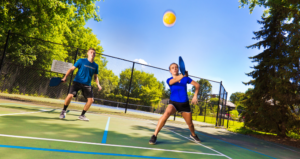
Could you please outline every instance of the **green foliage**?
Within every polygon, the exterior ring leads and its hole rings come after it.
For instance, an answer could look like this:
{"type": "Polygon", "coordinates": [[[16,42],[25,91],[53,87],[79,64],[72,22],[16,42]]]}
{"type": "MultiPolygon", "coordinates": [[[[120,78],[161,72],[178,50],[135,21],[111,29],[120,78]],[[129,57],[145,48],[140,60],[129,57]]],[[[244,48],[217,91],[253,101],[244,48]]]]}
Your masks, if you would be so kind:
{"type": "Polygon", "coordinates": [[[237,120],[239,115],[239,114],[237,110],[232,110],[231,112],[230,110],[230,115],[232,119],[237,120]]]}
{"type": "Polygon", "coordinates": [[[163,87],[163,94],[162,98],[165,99],[166,98],[170,98],[171,91],[169,90],[171,89],[167,89],[165,85],[165,82],[163,81],[161,81],[161,83],[163,87]]]}
{"type": "Polygon", "coordinates": [[[261,5],[269,8],[267,16],[262,17],[262,20],[258,21],[259,24],[263,25],[260,31],[254,32],[255,36],[253,39],[262,40],[248,47],[249,48],[264,48],[262,52],[255,56],[249,58],[258,65],[253,66],[254,71],[246,74],[254,79],[244,84],[255,86],[254,89],[246,91],[246,97],[243,102],[246,111],[243,114],[246,126],[253,128],[260,131],[275,133],[281,136],[286,136],[287,132],[291,131],[299,134],[300,120],[299,116],[295,112],[295,106],[300,104],[300,98],[299,94],[300,90],[299,83],[299,61],[300,55],[299,51],[300,23],[300,7],[298,1],[290,0],[283,1],[273,0],[261,0],[255,1],[245,0],[241,0],[242,6],[249,3],[250,13],[256,5],[261,5]]]}
{"type": "MultiPolygon", "coordinates": [[[[145,105],[158,104],[161,100],[164,91],[163,84],[154,77],[154,74],[147,73],[143,71],[136,70],[134,69],[130,93],[130,97],[133,97],[141,99],[139,104],[145,105]]],[[[127,95],[128,93],[128,89],[131,76],[131,68],[127,68],[129,69],[126,69],[120,73],[120,79],[118,87],[115,91],[116,94],[123,94],[127,95]]]]}
{"type": "MultiPolygon", "coordinates": [[[[93,92],[102,96],[109,94],[118,86],[118,76],[114,75],[112,71],[107,69],[106,66],[108,61],[98,53],[103,53],[103,49],[100,45],[100,42],[90,28],[85,28],[86,20],[93,19],[100,22],[101,18],[97,14],[98,9],[95,4],[99,0],[79,1],[46,0],[42,1],[30,0],[15,0],[11,1],[1,1],[0,12],[0,22],[1,26],[0,35],[0,46],[3,46],[5,41],[8,30],[10,30],[14,33],[19,33],[26,36],[37,38],[55,43],[52,43],[25,37],[15,34],[11,34],[9,42],[9,46],[7,52],[5,62],[11,62],[26,67],[39,68],[31,73],[46,78],[53,77],[50,73],[44,72],[45,70],[50,71],[53,60],[66,61],[64,62],[74,63],[75,56],[77,48],[79,47],[77,59],[87,57],[87,49],[93,47],[98,54],[96,56],[95,61],[99,66],[99,80],[102,87],[103,88],[101,92],[93,92]]],[[[30,69],[26,68],[18,68],[14,66],[8,68],[7,72],[14,72],[18,71],[20,77],[26,76],[29,72],[30,69]]],[[[17,84],[18,82],[21,87],[34,84],[29,81],[25,83],[21,81],[13,81],[17,84]]],[[[92,82],[92,87],[97,87],[96,83],[92,82]]],[[[76,74],[78,70],[75,70],[74,74],[76,74]]]]}
{"type": "Polygon", "coordinates": [[[244,97],[244,93],[240,92],[234,92],[236,93],[232,93],[230,97],[230,101],[235,104],[237,104],[237,102],[240,102],[244,97]]]}
{"type": "Polygon", "coordinates": [[[243,102],[246,98],[245,93],[239,92],[234,92],[236,93],[232,93],[230,97],[230,101],[235,104],[237,109],[239,110],[243,110],[245,106],[244,106],[243,102]]]}
{"type": "Polygon", "coordinates": [[[200,105],[199,104],[195,105],[194,104],[192,105],[191,106],[192,111],[193,109],[192,114],[194,116],[198,116],[200,112],[200,105]]]}
{"type": "MultiPolygon", "coordinates": [[[[200,88],[198,94],[198,100],[203,101],[206,99],[211,92],[212,90],[212,86],[210,82],[209,81],[204,79],[199,79],[201,80],[195,81],[200,84],[200,88]]],[[[195,87],[193,86],[192,88],[192,92],[195,93],[195,87]]]]}
{"type": "MultiPolygon", "coordinates": [[[[5,41],[8,30],[10,30],[14,33],[19,33],[26,36],[37,38],[58,43],[64,45],[56,45],[49,43],[27,38],[14,34],[10,35],[10,44],[7,52],[6,59],[24,66],[32,66],[36,68],[50,70],[52,61],[53,59],[63,61],[74,62],[74,59],[76,48],[71,48],[66,46],[73,46],[84,49],[88,49],[90,47],[94,47],[99,53],[103,52],[100,42],[92,32],[92,30],[84,27],[86,21],[92,18],[97,21],[100,21],[100,17],[96,13],[97,9],[95,5],[96,0],[86,1],[74,1],[46,0],[42,2],[33,0],[14,0],[12,1],[1,1],[0,14],[1,19],[0,42],[0,46],[3,46],[5,41]]],[[[85,56],[85,50],[83,55],[79,55],[79,57],[85,56]]]]}
{"type": "Polygon", "coordinates": [[[211,105],[218,105],[219,98],[218,100],[217,96],[216,98],[210,98],[210,101],[211,105]]]}
{"type": "Polygon", "coordinates": [[[188,98],[192,98],[194,96],[194,92],[193,92],[190,90],[189,89],[187,93],[188,97],[188,98]]]}
{"type": "Polygon", "coordinates": [[[299,141],[300,137],[300,134],[298,133],[290,132],[286,135],[291,138],[298,139],[299,141]]]}
{"type": "Polygon", "coordinates": [[[15,94],[19,94],[19,86],[17,86],[13,88],[12,93],[15,94]]]}

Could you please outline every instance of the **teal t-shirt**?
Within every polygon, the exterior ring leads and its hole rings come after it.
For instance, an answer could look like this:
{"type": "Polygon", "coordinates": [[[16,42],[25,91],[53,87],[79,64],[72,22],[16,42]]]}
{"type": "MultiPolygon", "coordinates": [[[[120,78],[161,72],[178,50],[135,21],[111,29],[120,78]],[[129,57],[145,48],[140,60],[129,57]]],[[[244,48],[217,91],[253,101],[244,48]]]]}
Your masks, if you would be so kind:
{"type": "Polygon", "coordinates": [[[91,86],[91,81],[94,74],[98,74],[98,66],[94,61],[93,63],[89,62],[87,58],[83,58],[85,59],[79,59],[74,65],[77,69],[78,67],[78,71],[75,78],[74,77],[74,81],[80,83],[91,86]]]}

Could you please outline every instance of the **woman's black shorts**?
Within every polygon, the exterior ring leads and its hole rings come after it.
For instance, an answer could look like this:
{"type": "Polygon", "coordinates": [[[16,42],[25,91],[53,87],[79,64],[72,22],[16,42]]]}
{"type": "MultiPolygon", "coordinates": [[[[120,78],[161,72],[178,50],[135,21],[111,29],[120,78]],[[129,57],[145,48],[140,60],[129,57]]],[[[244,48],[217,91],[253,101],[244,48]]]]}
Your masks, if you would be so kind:
{"type": "Polygon", "coordinates": [[[190,106],[189,101],[183,103],[177,102],[176,102],[169,100],[169,104],[172,104],[178,112],[191,112],[191,110],[190,106]]]}

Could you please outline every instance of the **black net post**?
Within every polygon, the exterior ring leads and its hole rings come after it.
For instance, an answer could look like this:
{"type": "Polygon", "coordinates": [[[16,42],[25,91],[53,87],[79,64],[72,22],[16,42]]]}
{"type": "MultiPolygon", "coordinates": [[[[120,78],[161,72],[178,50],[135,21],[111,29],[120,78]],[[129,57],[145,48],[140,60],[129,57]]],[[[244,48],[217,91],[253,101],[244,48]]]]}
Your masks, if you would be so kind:
{"type": "Polygon", "coordinates": [[[132,69],[130,82],[128,90],[127,99],[125,110],[125,114],[127,111],[127,110],[129,99],[129,95],[131,87],[131,86],[133,75],[135,62],[133,62],[133,64],[132,69]]]}
{"type": "MultiPolygon", "coordinates": [[[[69,87],[67,91],[68,91],[67,94],[69,93],[72,81],[73,76],[73,72],[75,71],[72,71],[70,80],[69,85],[69,87]]],[[[74,61],[74,65],[76,62],[79,49],[77,48],[75,57],[74,61]]]]}
{"type": "Polygon", "coordinates": [[[2,56],[0,67],[0,71],[1,73],[2,66],[4,61],[5,55],[9,40],[9,38],[11,30],[9,30],[7,36],[5,46],[4,45],[4,50],[2,56]]]}
{"type": "Polygon", "coordinates": [[[226,107],[227,103],[227,97],[228,91],[227,93],[224,87],[225,92],[225,96],[227,96],[223,99],[225,99],[225,106],[223,110],[224,117],[223,120],[223,127],[224,125],[225,117],[226,111],[227,105],[226,107]]]}
{"type": "Polygon", "coordinates": [[[220,110],[220,113],[218,117],[219,123],[220,124],[217,126],[222,126],[222,113],[223,105],[224,93],[224,89],[222,83],[221,86],[221,91],[220,96],[221,94],[220,99],[222,100],[221,103],[220,101],[221,109],[217,111],[219,112],[220,110]]]}
{"type": "Polygon", "coordinates": [[[223,96],[225,96],[225,92],[226,92],[224,87],[222,84],[222,94],[221,92],[222,96],[222,99],[221,97],[222,101],[221,106],[222,106],[220,111],[221,115],[220,113],[219,124],[219,126],[224,126],[223,123],[224,119],[223,115],[224,105],[224,101],[225,97],[223,96]]]}
{"type": "Polygon", "coordinates": [[[227,129],[229,126],[229,121],[230,111],[230,107],[228,107],[228,111],[227,124],[227,129]]]}
{"type": "Polygon", "coordinates": [[[208,96],[206,96],[206,101],[205,108],[204,117],[204,121],[205,123],[206,114],[206,110],[207,104],[208,96]]]}
{"type": "Polygon", "coordinates": [[[222,80],[220,83],[219,97],[218,104],[217,114],[216,118],[216,122],[215,126],[218,126],[218,118],[220,106],[219,108],[220,101],[221,91],[222,84],[222,80]]]}

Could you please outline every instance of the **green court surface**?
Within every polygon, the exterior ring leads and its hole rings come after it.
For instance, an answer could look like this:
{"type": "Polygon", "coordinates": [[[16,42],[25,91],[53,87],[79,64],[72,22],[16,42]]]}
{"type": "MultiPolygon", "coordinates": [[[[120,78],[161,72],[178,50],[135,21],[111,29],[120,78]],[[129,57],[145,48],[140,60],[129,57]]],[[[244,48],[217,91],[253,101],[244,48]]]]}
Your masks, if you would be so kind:
{"type": "Polygon", "coordinates": [[[89,122],[81,121],[77,119],[81,112],[71,111],[67,114],[66,118],[62,120],[58,118],[61,110],[51,108],[32,104],[4,100],[0,100],[0,158],[70,158],[74,159],[81,158],[152,158],[156,159],[161,158],[214,158],[218,159],[235,158],[296,158],[300,156],[300,150],[295,148],[268,142],[247,136],[229,132],[223,129],[218,129],[206,127],[196,127],[197,133],[202,141],[201,143],[194,143],[189,137],[190,133],[186,125],[167,123],[158,136],[157,145],[149,145],[148,142],[155,129],[157,121],[153,121],[126,117],[87,113],[86,115],[90,120],[89,122]]]}

